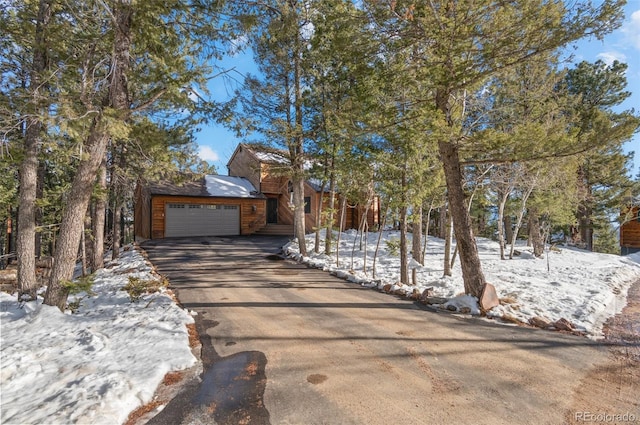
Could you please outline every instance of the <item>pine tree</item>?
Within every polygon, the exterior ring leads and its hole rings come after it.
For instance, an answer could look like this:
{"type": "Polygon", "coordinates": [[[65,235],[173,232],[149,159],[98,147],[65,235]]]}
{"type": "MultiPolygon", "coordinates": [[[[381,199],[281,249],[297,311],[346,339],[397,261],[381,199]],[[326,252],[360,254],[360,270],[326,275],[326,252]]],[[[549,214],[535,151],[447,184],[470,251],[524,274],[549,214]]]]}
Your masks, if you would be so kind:
{"type": "Polygon", "coordinates": [[[577,176],[582,199],[577,212],[581,241],[588,250],[594,250],[594,232],[604,231],[604,236],[610,233],[608,216],[615,216],[622,206],[625,194],[632,184],[628,171],[632,160],[631,154],[624,154],[622,147],[633,135],[640,126],[640,117],[632,111],[615,112],[611,109],[621,104],[631,94],[625,90],[627,83],[625,73],[628,65],[616,61],[610,66],[601,61],[593,63],[582,62],[568,72],[566,82],[568,91],[578,97],[575,109],[579,141],[586,147],[595,147],[585,152],[577,176]],[[597,223],[605,227],[599,228],[597,223]]]}
{"type": "MultiPolygon", "coordinates": [[[[479,297],[483,290],[485,282],[472,229],[472,222],[466,207],[462,166],[468,158],[464,150],[468,140],[461,121],[464,104],[465,90],[476,90],[490,78],[506,69],[528,61],[542,53],[553,51],[570,42],[589,34],[602,35],[620,24],[622,2],[607,2],[597,9],[589,5],[569,11],[563,2],[528,1],[497,2],[486,0],[468,3],[448,0],[435,2],[392,2],[387,10],[382,9],[379,2],[366,2],[375,15],[379,38],[391,34],[419,47],[422,68],[429,71],[429,83],[432,87],[431,101],[438,111],[440,127],[437,137],[439,152],[445,175],[448,196],[461,262],[466,293],[479,297]]],[[[498,154],[500,146],[495,150],[486,153],[498,154]]]]}

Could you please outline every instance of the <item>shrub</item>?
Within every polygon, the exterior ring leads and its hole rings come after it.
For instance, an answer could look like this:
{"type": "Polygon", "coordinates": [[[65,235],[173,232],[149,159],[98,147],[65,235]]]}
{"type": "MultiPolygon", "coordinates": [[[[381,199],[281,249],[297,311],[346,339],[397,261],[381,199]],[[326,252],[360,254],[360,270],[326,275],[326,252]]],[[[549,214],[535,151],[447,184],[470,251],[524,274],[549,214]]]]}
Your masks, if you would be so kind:
{"type": "Polygon", "coordinates": [[[121,289],[128,292],[131,302],[135,302],[139,301],[142,295],[157,292],[162,288],[168,286],[168,283],[165,279],[161,280],[156,280],[152,279],[148,280],[144,280],[137,277],[128,276],[129,282],[121,289]]]}

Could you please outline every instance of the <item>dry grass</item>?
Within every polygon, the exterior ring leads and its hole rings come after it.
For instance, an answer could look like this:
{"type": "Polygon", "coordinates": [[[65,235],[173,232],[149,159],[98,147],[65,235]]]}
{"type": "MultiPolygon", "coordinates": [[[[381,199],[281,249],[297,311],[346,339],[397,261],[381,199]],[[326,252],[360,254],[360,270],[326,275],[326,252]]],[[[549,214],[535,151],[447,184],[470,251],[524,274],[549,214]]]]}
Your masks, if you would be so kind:
{"type": "Polygon", "coordinates": [[[139,407],[135,410],[130,413],[124,425],[136,425],[139,419],[143,416],[152,411],[156,409],[163,404],[160,400],[156,400],[139,407]]]}

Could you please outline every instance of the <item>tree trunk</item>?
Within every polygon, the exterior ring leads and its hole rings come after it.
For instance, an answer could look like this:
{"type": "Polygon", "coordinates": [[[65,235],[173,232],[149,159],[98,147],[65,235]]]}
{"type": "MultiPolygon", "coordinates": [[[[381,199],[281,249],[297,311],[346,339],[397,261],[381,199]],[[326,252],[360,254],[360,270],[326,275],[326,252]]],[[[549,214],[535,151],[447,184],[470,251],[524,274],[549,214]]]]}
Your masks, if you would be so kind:
{"type": "Polygon", "coordinates": [[[507,214],[508,215],[505,215],[503,220],[505,243],[511,240],[513,236],[513,232],[511,216],[507,214]]]}
{"type": "Polygon", "coordinates": [[[447,234],[447,207],[448,206],[444,205],[439,208],[438,221],[438,237],[441,239],[445,239],[447,234]]]}
{"type": "Polygon", "coordinates": [[[302,174],[302,169],[297,169],[293,178],[293,191],[294,225],[295,236],[298,242],[301,255],[305,256],[307,255],[305,234],[305,223],[304,200],[304,180],[302,174]]]}
{"type": "MultiPolygon", "coordinates": [[[[332,171],[330,181],[330,185],[329,190],[330,194],[329,203],[329,215],[327,218],[327,222],[325,238],[325,254],[330,256],[331,252],[331,247],[333,236],[332,232],[334,224],[335,216],[336,185],[334,175],[332,171]]],[[[338,230],[341,231],[341,229],[338,230]]]]}
{"type": "Polygon", "coordinates": [[[92,246],[91,269],[93,273],[104,266],[104,242],[107,202],[106,203],[107,193],[107,170],[106,157],[103,157],[97,175],[97,181],[96,183],[97,191],[92,218],[92,246]]]}
{"type": "Polygon", "coordinates": [[[530,208],[529,211],[528,222],[529,232],[529,236],[532,243],[534,256],[539,258],[543,255],[544,251],[544,241],[540,226],[538,211],[534,208],[530,208]]]}
{"type": "MultiPolygon", "coordinates": [[[[83,158],[79,164],[69,192],[60,228],[60,236],[57,243],[53,266],[44,302],[48,305],[54,305],[64,310],[69,290],[62,283],[72,279],[84,220],[99,167],[105,155],[109,137],[102,114],[99,114],[93,121],[86,144],[83,158]]],[[[114,51],[111,66],[111,78],[109,86],[109,105],[121,114],[121,119],[125,121],[130,109],[127,81],[127,73],[129,66],[129,51],[131,44],[131,31],[132,15],[131,0],[118,0],[113,10],[113,25],[115,33],[114,44],[114,51]]]]}
{"type": "Polygon", "coordinates": [[[430,223],[431,218],[431,214],[433,210],[433,201],[431,201],[428,211],[427,216],[424,235],[424,243],[422,249],[421,264],[424,265],[425,263],[425,258],[427,247],[427,243],[429,235],[430,223]]]}
{"type": "Polygon", "coordinates": [[[380,225],[376,246],[373,259],[372,265],[373,275],[373,279],[377,278],[376,277],[376,268],[377,258],[382,237],[384,228],[389,211],[389,206],[387,205],[385,212],[381,220],[380,225]]]}
{"type": "Polygon", "coordinates": [[[400,232],[400,280],[402,284],[407,285],[409,284],[408,266],[408,257],[407,234],[407,207],[403,205],[399,208],[400,232]]]}
{"type": "Polygon", "coordinates": [[[505,260],[505,241],[504,218],[504,214],[505,206],[510,192],[505,191],[504,193],[499,193],[500,197],[498,208],[497,226],[498,228],[498,240],[500,247],[500,256],[501,260],[505,260]]]}
{"type": "Polygon", "coordinates": [[[412,226],[412,255],[413,259],[422,265],[424,265],[424,262],[422,252],[422,238],[423,216],[423,209],[422,204],[414,208],[414,212],[412,226]]]}
{"type": "Polygon", "coordinates": [[[457,146],[452,142],[439,141],[439,151],[443,165],[446,182],[449,205],[449,210],[451,214],[459,252],[464,283],[465,293],[479,298],[484,288],[486,281],[482,270],[479,256],[472,228],[471,218],[466,206],[463,185],[463,178],[457,146]]]}
{"type": "Polygon", "coordinates": [[[341,202],[339,229],[336,250],[336,267],[340,267],[339,259],[340,253],[340,242],[341,238],[342,230],[341,230],[344,226],[347,204],[347,200],[345,196],[343,196],[341,202]]]}
{"type": "Polygon", "coordinates": [[[445,232],[446,230],[445,239],[444,251],[443,270],[443,276],[452,276],[451,254],[452,238],[452,227],[451,216],[448,212],[443,218],[445,221],[445,232]]]}
{"type": "Polygon", "coordinates": [[[47,98],[41,91],[43,90],[41,76],[47,65],[46,30],[52,15],[52,8],[48,1],[40,0],[36,25],[32,67],[30,71],[30,87],[34,104],[31,113],[27,114],[23,153],[24,158],[19,170],[19,206],[18,213],[17,246],[18,266],[17,270],[18,294],[20,298],[25,295],[32,299],[36,297],[37,284],[35,269],[36,242],[36,202],[38,187],[38,157],[39,147],[44,126],[40,116],[42,110],[40,98],[47,98]]]}
{"type": "Polygon", "coordinates": [[[515,249],[515,246],[520,229],[522,225],[524,215],[526,211],[526,206],[528,199],[531,194],[533,190],[534,185],[532,185],[523,193],[521,203],[521,207],[518,213],[517,218],[516,224],[512,236],[509,257],[512,260],[515,249]]]}
{"type": "Polygon", "coordinates": [[[70,281],[73,276],[84,220],[100,161],[105,153],[108,137],[101,128],[101,118],[95,118],[85,150],[88,158],[80,163],[68,194],[56,247],[54,259],[54,263],[44,301],[48,305],[57,306],[64,312],[69,289],[63,285],[63,281],[70,281]]]}
{"type": "Polygon", "coordinates": [[[116,195],[116,201],[114,202],[113,215],[113,230],[112,257],[111,255],[112,260],[116,260],[119,256],[121,243],[121,236],[122,238],[120,223],[122,216],[122,208],[120,200],[118,195],[116,195]]]}

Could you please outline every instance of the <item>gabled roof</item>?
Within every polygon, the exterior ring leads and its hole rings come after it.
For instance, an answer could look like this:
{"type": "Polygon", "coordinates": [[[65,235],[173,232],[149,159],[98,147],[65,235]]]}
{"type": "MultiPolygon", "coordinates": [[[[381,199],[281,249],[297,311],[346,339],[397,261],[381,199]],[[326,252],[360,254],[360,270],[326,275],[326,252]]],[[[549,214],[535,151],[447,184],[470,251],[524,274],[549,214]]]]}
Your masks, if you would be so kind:
{"type": "Polygon", "coordinates": [[[242,198],[263,198],[263,195],[259,194],[249,180],[243,177],[238,177],[215,175],[209,175],[192,181],[187,181],[183,183],[176,183],[165,181],[149,184],[149,188],[151,195],[167,195],[197,197],[242,198]]]}
{"type": "Polygon", "coordinates": [[[260,162],[270,164],[289,164],[290,162],[287,156],[287,152],[283,150],[277,149],[263,144],[253,143],[239,143],[227,164],[227,166],[231,163],[238,152],[243,149],[249,152],[260,162]]]}

